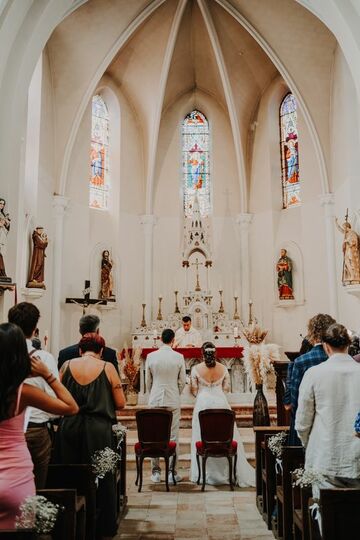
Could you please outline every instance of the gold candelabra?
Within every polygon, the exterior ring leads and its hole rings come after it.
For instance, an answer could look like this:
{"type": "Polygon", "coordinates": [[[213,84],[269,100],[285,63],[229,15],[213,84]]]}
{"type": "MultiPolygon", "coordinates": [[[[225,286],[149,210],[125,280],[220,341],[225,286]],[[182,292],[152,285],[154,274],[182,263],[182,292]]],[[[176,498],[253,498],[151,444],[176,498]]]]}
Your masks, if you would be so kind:
{"type": "Polygon", "coordinates": [[[157,320],[161,320],[163,319],[161,309],[162,296],[160,296],[158,297],[159,303],[159,307],[158,311],[157,320]]]}
{"type": "Polygon", "coordinates": [[[223,299],[222,298],[223,290],[219,290],[220,298],[220,302],[219,313],[224,313],[223,299]]]}
{"type": "Polygon", "coordinates": [[[142,305],[142,310],[143,310],[142,314],[141,327],[146,327],[145,310],[146,305],[144,302],[142,305]]]}
{"type": "Polygon", "coordinates": [[[237,296],[234,296],[234,299],[235,307],[233,319],[235,320],[236,319],[240,319],[238,312],[237,304],[238,298],[237,296]]]}
{"type": "Polygon", "coordinates": [[[174,291],[175,297],[175,309],[174,313],[180,313],[180,312],[177,299],[178,291],[174,291]]]}

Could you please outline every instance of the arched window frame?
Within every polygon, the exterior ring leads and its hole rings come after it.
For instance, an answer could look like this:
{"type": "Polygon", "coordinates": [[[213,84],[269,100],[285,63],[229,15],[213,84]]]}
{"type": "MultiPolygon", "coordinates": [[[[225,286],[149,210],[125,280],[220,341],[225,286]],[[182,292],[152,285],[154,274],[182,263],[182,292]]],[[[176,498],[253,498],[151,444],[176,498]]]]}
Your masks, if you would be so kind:
{"type": "Polygon", "coordinates": [[[196,192],[198,197],[200,212],[202,217],[210,216],[212,209],[211,185],[210,166],[210,135],[209,122],[205,115],[197,109],[194,109],[186,115],[182,122],[181,129],[182,172],[182,181],[181,179],[183,202],[183,211],[186,218],[192,215],[192,204],[196,192]],[[196,166],[201,160],[202,165],[196,170],[196,166]]]}
{"type": "Polygon", "coordinates": [[[288,92],[281,101],[279,112],[280,146],[281,171],[282,179],[282,189],[283,209],[299,206],[301,204],[300,191],[299,164],[298,134],[297,123],[297,106],[295,98],[291,92],[288,92]]]}
{"type": "Polygon", "coordinates": [[[99,94],[95,94],[92,99],[91,122],[90,168],[89,193],[89,206],[94,209],[105,210],[109,210],[110,174],[109,162],[110,152],[109,139],[110,123],[108,107],[103,97],[99,94]]]}

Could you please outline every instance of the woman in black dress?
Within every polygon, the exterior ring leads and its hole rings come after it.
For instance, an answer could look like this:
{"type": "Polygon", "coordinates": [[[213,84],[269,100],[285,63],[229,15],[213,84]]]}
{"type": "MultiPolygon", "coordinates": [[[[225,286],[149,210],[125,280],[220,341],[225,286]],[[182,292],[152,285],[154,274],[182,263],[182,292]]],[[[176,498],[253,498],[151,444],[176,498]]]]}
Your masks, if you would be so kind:
{"type": "MultiPolygon", "coordinates": [[[[64,463],[91,463],[91,459],[95,451],[102,450],[106,447],[113,447],[113,439],[112,427],[116,422],[116,410],[125,407],[125,399],[120,379],[115,367],[111,363],[102,361],[101,356],[105,343],[104,339],[96,333],[84,334],[79,344],[81,357],[70,360],[64,363],[61,370],[61,381],[70,392],[79,406],[79,414],[61,419],[58,431],[56,445],[56,455],[59,462],[64,463]]],[[[117,533],[116,516],[116,496],[114,475],[108,473],[104,478],[100,480],[97,495],[99,517],[97,521],[97,537],[112,537],[117,533]]]]}

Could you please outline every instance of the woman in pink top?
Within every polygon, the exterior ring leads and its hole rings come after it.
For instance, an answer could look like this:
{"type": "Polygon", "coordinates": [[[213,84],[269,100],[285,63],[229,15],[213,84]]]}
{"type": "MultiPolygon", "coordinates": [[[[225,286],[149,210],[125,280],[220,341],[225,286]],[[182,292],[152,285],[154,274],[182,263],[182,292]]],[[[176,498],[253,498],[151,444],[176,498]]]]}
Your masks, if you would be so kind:
{"type": "Polygon", "coordinates": [[[78,407],[71,395],[65,388],[51,373],[45,364],[35,357],[29,357],[24,336],[19,327],[10,323],[0,324],[0,529],[11,529],[15,527],[15,519],[19,512],[19,507],[27,496],[35,495],[35,489],[33,471],[33,466],[24,435],[24,419],[26,407],[33,406],[50,413],[61,415],[70,415],[78,413],[78,407]],[[22,383],[30,375],[43,377],[53,389],[57,397],[53,398],[34,386],[22,383]]]}

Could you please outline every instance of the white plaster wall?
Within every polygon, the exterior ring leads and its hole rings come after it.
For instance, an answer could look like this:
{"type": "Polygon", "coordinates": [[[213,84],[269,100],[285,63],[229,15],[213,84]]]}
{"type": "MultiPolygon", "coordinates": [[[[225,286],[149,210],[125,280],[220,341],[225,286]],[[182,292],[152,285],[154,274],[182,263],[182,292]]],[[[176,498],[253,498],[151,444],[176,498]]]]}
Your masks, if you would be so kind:
{"type": "MultiPolygon", "coordinates": [[[[168,108],[162,119],[157,156],[155,201],[154,210],[157,220],[154,232],[154,301],[161,293],[164,297],[164,312],[171,312],[174,307],[174,290],[180,290],[180,298],[185,288],[185,279],[182,267],[182,233],[183,221],[181,185],[181,123],[186,114],[196,107],[204,113],[209,121],[211,144],[211,174],[213,209],[212,222],[213,269],[211,271],[211,287],[214,295],[213,307],[216,311],[219,306],[219,296],[217,292],[221,285],[224,291],[225,309],[233,310],[233,294],[240,289],[238,237],[234,217],[240,210],[240,199],[233,140],[228,116],[215,100],[205,94],[197,92],[195,99],[193,93],[185,95],[168,108]]],[[[193,289],[195,285],[195,271],[193,267],[189,272],[189,285],[193,289]]],[[[205,290],[206,284],[203,276],[201,284],[205,290]]]]}
{"type": "MultiPolygon", "coordinates": [[[[269,339],[281,344],[285,350],[297,350],[300,342],[299,332],[305,335],[307,320],[314,314],[329,309],[326,289],[325,234],[322,212],[319,202],[321,187],[319,177],[319,169],[312,144],[302,115],[298,111],[299,153],[302,205],[299,207],[282,210],[280,158],[279,151],[279,126],[278,113],[281,100],[288,90],[279,79],[265,93],[259,107],[256,133],[254,139],[250,199],[250,210],[254,215],[250,236],[251,250],[251,284],[255,314],[265,327],[269,329],[269,339]],[[285,308],[277,306],[278,302],[275,265],[280,255],[280,248],[289,246],[294,241],[302,254],[304,269],[305,303],[285,308]]],[[[300,283],[295,280],[294,287],[295,298],[300,301],[300,283]]],[[[296,262],[297,250],[289,249],[288,255],[296,262]]]]}
{"type": "MultiPolygon", "coordinates": [[[[359,172],[360,168],[358,111],[359,107],[356,90],[348,65],[340,48],[338,46],[335,57],[333,80],[331,112],[331,173],[333,189],[335,196],[335,213],[341,223],[343,223],[347,207],[349,211],[349,220],[359,235],[360,233],[360,221],[358,215],[360,207],[360,195],[359,172]]],[[[359,298],[345,293],[341,283],[343,257],[342,256],[342,234],[336,230],[335,234],[337,261],[337,280],[338,286],[337,290],[339,303],[339,320],[353,330],[360,330],[359,298]]]]}

